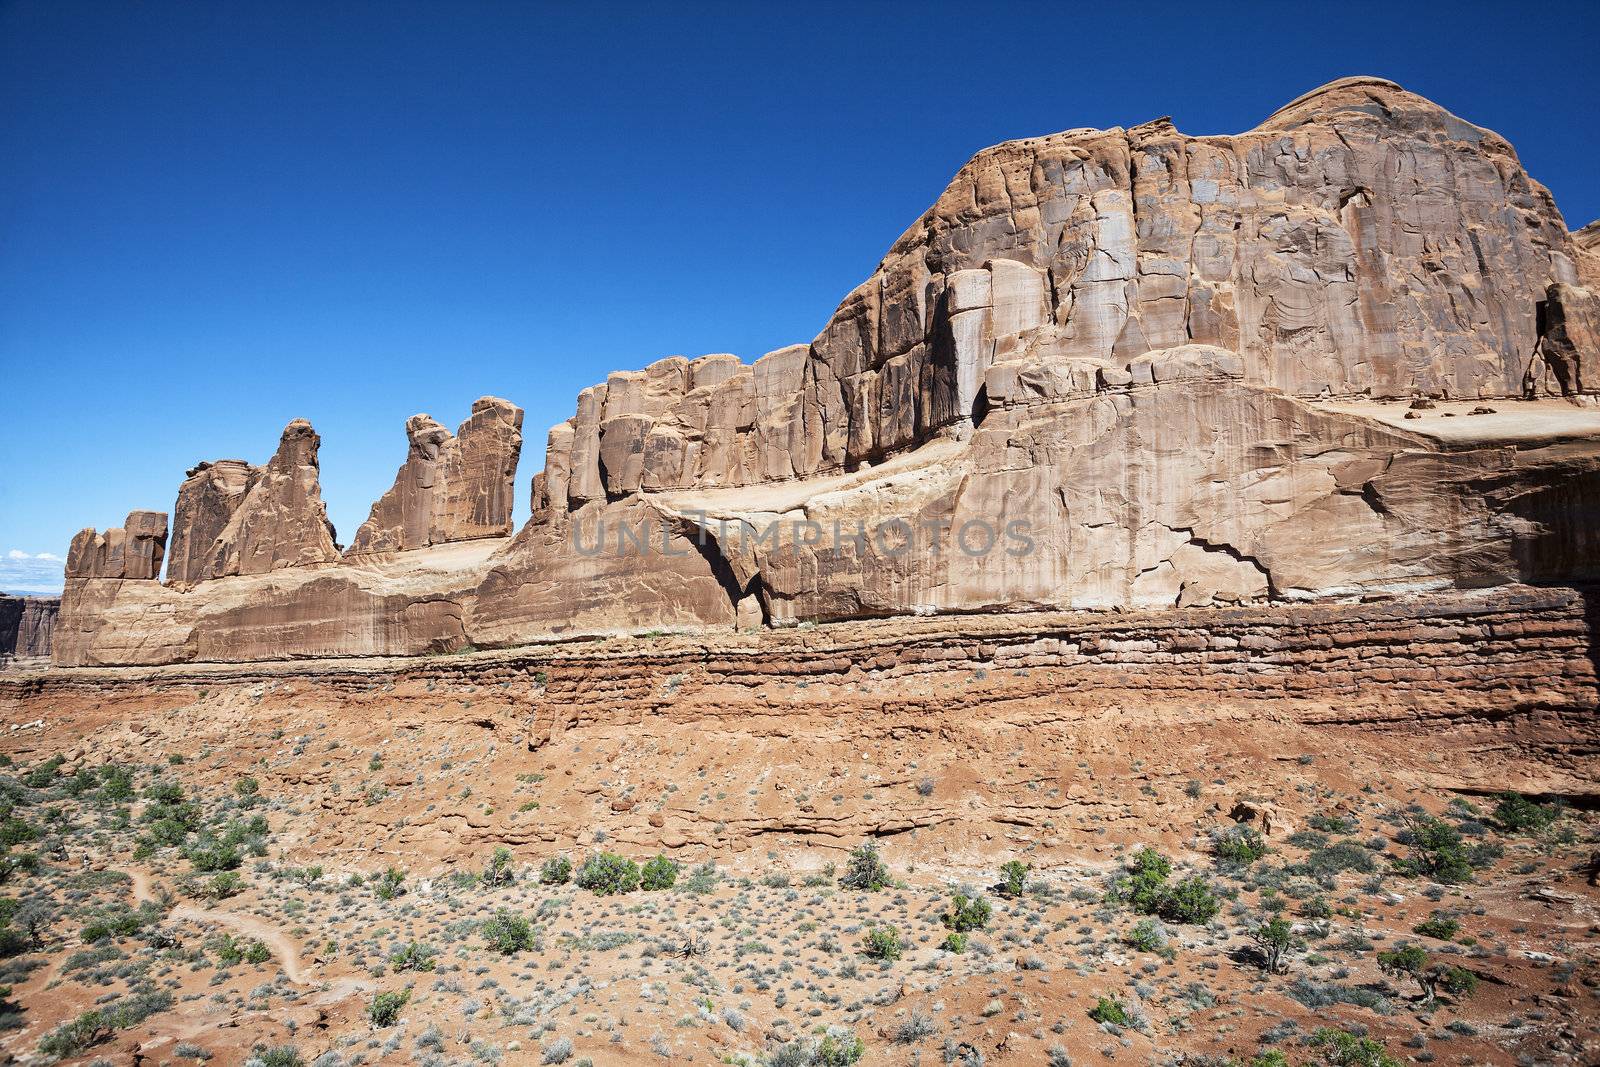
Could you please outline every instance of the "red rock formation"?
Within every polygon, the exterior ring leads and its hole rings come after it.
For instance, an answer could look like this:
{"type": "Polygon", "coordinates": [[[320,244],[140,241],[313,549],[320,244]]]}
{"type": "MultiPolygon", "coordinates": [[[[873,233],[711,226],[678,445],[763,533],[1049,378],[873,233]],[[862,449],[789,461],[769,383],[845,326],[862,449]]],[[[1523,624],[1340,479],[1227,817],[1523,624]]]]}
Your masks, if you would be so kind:
{"type": "Polygon", "coordinates": [[[60,598],[18,597],[0,594],[0,665],[22,660],[47,660],[51,654],[52,636],[60,606],[60,598]]]}
{"type": "Polygon", "coordinates": [[[470,417],[460,426],[455,436],[425,413],[414,416],[405,425],[411,450],[391,489],[373,505],[370,517],[359,529],[347,553],[347,557],[415,549],[448,542],[507,536],[512,532],[515,475],[522,443],[522,410],[507,401],[487,396],[474,403],[470,417]]]}
{"type": "Polygon", "coordinates": [[[212,569],[217,550],[217,540],[227,528],[252,487],[261,475],[261,469],[240,460],[220,460],[213,462],[204,462],[191,469],[179,489],[175,510],[167,573],[167,584],[187,588],[214,576],[212,569]]]}
{"type": "Polygon", "coordinates": [[[298,419],[290,422],[283,432],[277,451],[266,466],[249,477],[249,487],[213,544],[208,560],[194,581],[230,575],[263,574],[282,569],[334,562],[340,557],[333,528],[320,495],[318,452],[321,440],[308,421],[298,419]]]}
{"type": "Polygon", "coordinates": [[[150,511],[133,511],[128,515],[123,528],[110,528],[102,535],[92,528],[81,530],[72,541],[65,568],[67,578],[156,579],[160,574],[168,532],[168,522],[166,513],[150,511]]]}
{"type": "MultiPolygon", "coordinates": [[[[511,543],[439,544],[467,531],[496,532],[509,499],[509,447],[452,468],[467,444],[430,420],[411,423],[412,454],[341,568],[306,570],[334,558],[316,490],[315,435],[304,425],[297,458],[276,458],[227,523],[211,573],[245,576],[198,596],[72,579],[64,601],[59,663],[395,653],[667,626],[743,626],[893,615],[1076,608],[1135,610],[1364,597],[1428,597],[1454,587],[1599,578],[1600,411],[1567,400],[1596,390],[1589,294],[1579,285],[1593,242],[1574,236],[1505,140],[1383,80],[1356,77],[1319,88],[1240,136],[1188,137],[1163,119],[1127,130],[1080,130],[1001,145],[978,153],[809,344],[778,350],[747,366],[730,356],[669,357],[581,392],[574,418],[550,431],[545,469],[534,481],[533,518],[511,543]],[[1541,303],[1549,300],[1542,363],[1531,370],[1541,303]],[[1416,392],[1440,398],[1429,412],[1404,409],[1416,392]],[[1550,398],[1521,403],[1525,379],[1550,398]]],[[[504,415],[488,440],[510,441],[504,415]]]]}

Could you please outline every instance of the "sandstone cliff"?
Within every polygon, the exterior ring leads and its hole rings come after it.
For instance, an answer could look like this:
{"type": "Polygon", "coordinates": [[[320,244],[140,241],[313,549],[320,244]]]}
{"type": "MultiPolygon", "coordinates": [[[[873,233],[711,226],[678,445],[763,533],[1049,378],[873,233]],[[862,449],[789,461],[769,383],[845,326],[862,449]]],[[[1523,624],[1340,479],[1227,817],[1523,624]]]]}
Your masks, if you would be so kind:
{"type": "Polygon", "coordinates": [[[123,527],[113,527],[101,534],[93,528],[86,528],[75,536],[70,546],[65,568],[67,578],[133,579],[152,580],[159,577],[164,556],[168,532],[166,513],[148,511],[129,512],[123,527]]]}
{"type": "Polygon", "coordinates": [[[27,660],[46,660],[51,656],[52,636],[60,606],[60,598],[20,597],[0,594],[0,665],[27,660]]]}
{"type": "Polygon", "coordinates": [[[520,416],[505,402],[482,401],[456,438],[426,416],[408,423],[411,455],[340,566],[316,491],[316,434],[296,423],[265,471],[198,472],[178,507],[201,537],[223,522],[205,566],[170,575],[187,593],[70,569],[57,662],[92,663],[390,654],[659,627],[776,625],[872,616],[1034,609],[1170,609],[1350,598],[1425,597],[1460,587],[1599,578],[1600,419],[1590,230],[1575,235],[1505,140],[1381,79],[1349,78],[1308,93],[1240,136],[1187,137],[1164,118],[1129,130],[1075,130],[980,151],[810,343],[777,350],[748,365],[729,355],[666,358],[583,391],[573,418],[550,431],[527,526],[504,541],[520,416]]]}
{"type": "Polygon", "coordinates": [[[351,556],[416,549],[449,542],[510,535],[513,529],[514,481],[522,444],[523,410],[500,398],[484,397],[474,403],[471,414],[454,435],[426,414],[415,415],[405,424],[410,450],[392,488],[373,507],[370,517],[359,529],[347,554],[351,556]]]}

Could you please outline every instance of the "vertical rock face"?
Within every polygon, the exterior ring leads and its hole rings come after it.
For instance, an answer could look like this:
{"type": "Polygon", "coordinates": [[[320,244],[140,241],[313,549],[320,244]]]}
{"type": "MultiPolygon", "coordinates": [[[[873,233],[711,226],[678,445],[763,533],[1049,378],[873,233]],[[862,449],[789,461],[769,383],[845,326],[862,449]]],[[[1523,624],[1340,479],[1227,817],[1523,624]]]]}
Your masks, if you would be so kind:
{"type": "Polygon", "coordinates": [[[471,414],[454,435],[428,415],[418,414],[407,421],[406,429],[410,450],[392,488],[374,504],[368,519],[359,529],[346,555],[356,556],[414,549],[448,542],[505,536],[512,532],[515,476],[521,449],[523,410],[505,400],[485,396],[474,403],[471,414]]]}
{"type": "Polygon", "coordinates": [[[1572,284],[1600,234],[1569,235],[1549,193],[1528,176],[1505,140],[1381,79],[1351,78],[1330,84],[1285,106],[1254,130],[1235,136],[1190,137],[1162,119],[1127,130],[1081,130],[999,145],[973,157],[930,210],[897,241],[874,275],[850,294],[812,344],[770,353],[748,368],[725,356],[662,360],[639,372],[620,372],[580,396],[577,415],[551,441],[537,511],[566,510],[640,491],[750,484],[837,472],[922,443],[949,426],[959,435],[984,413],[987,369],[1011,360],[1119,363],[1194,342],[1238,352],[1244,382],[1300,396],[1405,397],[1416,393],[1467,398],[1517,395],[1536,339],[1536,309],[1551,284],[1572,284]]]}
{"type": "Polygon", "coordinates": [[[67,578],[106,578],[152,580],[160,576],[168,534],[168,518],[166,513],[150,511],[130,511],[123,527],[108,529],[102,534],[89,527],[75,536],[70,547],[65,570],[67,578]]]}
{"type": "Polygon", "coordinates": [[[1544,333],[1540,354],[1542,366],[1530,367],[1531,391],[1569,397],[1597,391],[1600,387],[1596,364],[1600,359],[1600,297],[1586,288],[1554,282],[1549,288],[1543,305],[1544,333]]]}
{"type": "Polygon", "coordinates": [[[180,487],[175,507],[166,583],[176,587],[187,588],[215,575],[210,572],[218,541],[261,473],[260,469],[241,460],[229,460],[202,463],[187,472],[187,477],[180,487]]]}
{"type": "Polygon", "coordinates": [[[320,495],[318,454],[321,440],[308,421],[297,419],[286,426],[273,459],[249,479],[249,486],[220,534],[216,537],[198,580],[223,576],[261,574],[285,568],[335,562],[340,558],[333,528],[320,495]]]}
{"type": "Polygon", "coordinates": [[[53,633],[60,606],[60,598],[18,597],[0,594],[0,664],[13,659],[48,658],[51,654],[53,633]]]}
{"type": "Polygon", "coordinates": [[[1580,283],[1592,291],[1600,292],[1600,220],[1596,220],[1572,234],[1577,253],[1577,264],[1580,283]]]}

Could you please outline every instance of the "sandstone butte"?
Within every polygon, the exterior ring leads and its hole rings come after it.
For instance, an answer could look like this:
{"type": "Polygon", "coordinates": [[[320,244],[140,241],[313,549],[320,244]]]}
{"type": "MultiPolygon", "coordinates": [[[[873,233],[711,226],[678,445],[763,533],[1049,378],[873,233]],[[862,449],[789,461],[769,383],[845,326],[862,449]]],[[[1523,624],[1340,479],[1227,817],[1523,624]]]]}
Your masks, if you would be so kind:
{"type": "Polygon", "coordinates": [[[408,420],[405,463],[343,552],[320,501],[317,432],[296,419],[265,467],[234,459],[200,463],[178,490],[169,545],[166,513],[135,510],[120,527],[75,537],[51,655],[58,666],[115,666],[322,657],[405,656],[653,630],[723,631],[874,618],[1013,612],[1174,612],[1204,628],[1205,614],[1391,603],[1409,619],[1466,594],[1488,605],[1528,585],[1577,587],[1597,576],[1600,488],[1600,230],[1574,232],[1504,139],[1384,80],[1351,77],[1314,90],[1238,136],[1185,136],[1164,118],[1128,129],[1078,130],[998,145],[977,153],[812,339],[745,364],[732,355],[665,358],[582,391],[572,418],[548,432],[544,469],[532,479],[532,517],[513,534],[513,497],[523,413],[505,400],[482,398],[455,435],[425,414],[408,420]],[[618,527],[649,531],[646,551],[617,551],[618,527]],[[974,553],[996,530],[1027,532],[974,553]]]}

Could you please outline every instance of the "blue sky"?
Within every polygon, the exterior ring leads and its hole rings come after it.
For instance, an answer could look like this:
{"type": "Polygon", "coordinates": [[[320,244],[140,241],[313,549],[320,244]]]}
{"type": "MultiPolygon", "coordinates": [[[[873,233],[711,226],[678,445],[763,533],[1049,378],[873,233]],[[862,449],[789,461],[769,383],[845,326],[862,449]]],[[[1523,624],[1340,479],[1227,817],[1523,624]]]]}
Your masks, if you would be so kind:
{"type": "Polygon", "coordinates": [[[203,458],[267,459],[285,422],[305,416],[323,433],[323,495],[346,542],[405,457],[404,419],[421,410],[454,427],[479,394],[500,394],[527,408],[527,443],[517,485],[520,524],[548,426],[570,415],[579,388],[665,355],[732,351],[747,359],[810,337],[974,151],[1002,140],[1080,126],[1128,125],[1169,114],[1185,133],[1237,133],[1307,89],[1347,73],[1381,74],[1509,137],[1576,227],[1599,215],[1600,4],[1342,4],[1335,15],[1283,5],[664,5],[440,3],[92,3],[0,1],[0,398],[7,424],[0,464],[0,590],[18,568],[51,574],[77,528],[116,525],[132,507],[168,510],[186,469],[203,458]]]}

